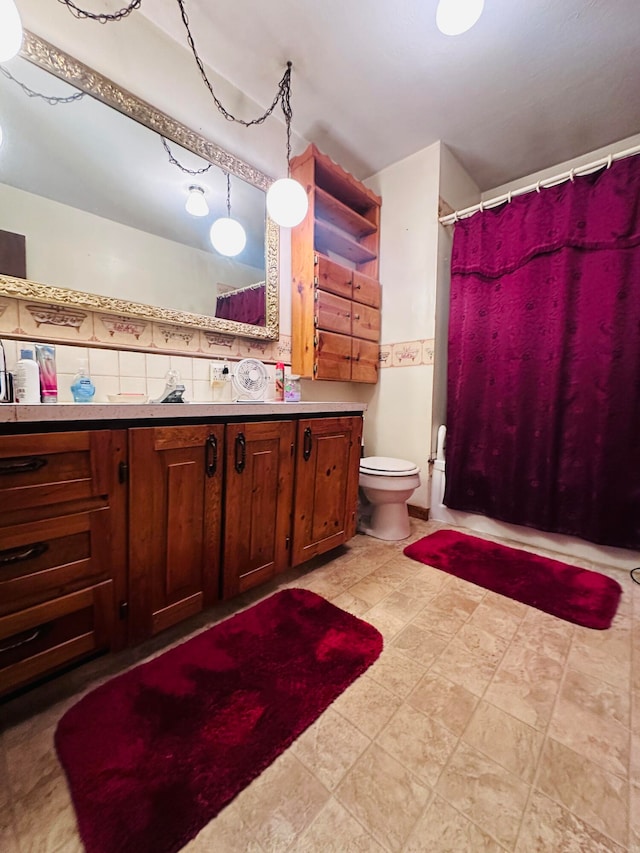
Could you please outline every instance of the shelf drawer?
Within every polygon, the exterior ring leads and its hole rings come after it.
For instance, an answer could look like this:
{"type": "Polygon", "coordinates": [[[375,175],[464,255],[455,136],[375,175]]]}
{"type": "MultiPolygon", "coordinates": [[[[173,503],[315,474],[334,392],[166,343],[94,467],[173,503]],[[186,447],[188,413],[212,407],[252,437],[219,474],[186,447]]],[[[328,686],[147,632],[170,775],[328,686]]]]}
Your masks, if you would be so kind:
{"type": "Polygon", "coordinates": [[[367,339],[366,340],[378,342],[380,338],[380,311],[364,304],[352,303],[353,308],[352,327],[352,333],[354,337],[367,339]]]}
{"type": "Polygon", "coordinates": [[[352,276],[353,289],[352,296],[355,301],[368,305],[374,308],[380,308],[381,304],[381,287],[378,280],[357,271],[353,271],[352,276]]]}
{"type": "Polygon", "coordinates": [[[108,578],[111,569],[109,527],[109,508],[32,522],[0,529],[0,616],[25,608],[108,578]]]}
{"type": "Polygon", "coordinates": [[[316,328],[347,335],[351,335],[352,323],[352,309],[353,303],[349,300],[321,290],[317,290],[315,322],[316,328]]]}
{"type": "Polygon", "coordinates": [[[71,662],[98,651],[109,649],[113,622],[113,582],[109,581],[0,618],[0,695],[8,692],[71,662]]]}
{"type": "Polygon", "coordinates": [[[351,377],[351,352],[352,346],[350,337],[323,331],[318,331],[316,335],[315,366],[315,378],[320,379],[325,379],[349,381],[351,377]]]}
{"type": "Polygon", "coordinates": [[[322,291],[326,291],[345,298],[350,299],[352,294],[352,271],[329,259],[321,255],[318,255],[318,262],[316,270],[317,284],[322,291]]]}
{"type": "Polygon", "coordinates": [[[4,436],[0,448],[0,505],[8,509],[1,520],[0,524],[13,523],[16,511],[50,506],[107,495],[109,490],[110,461],[112,457],[112,442],[110,430],[102,430],[51,434],[4,436]]]}
{"type": "Polygon", "coordinates": [[[353,338],[352,341],[353,346],[352,353],[352,381],[375,384],[378,380],[379,366],[379,345],[370,341],[353,338]]]}

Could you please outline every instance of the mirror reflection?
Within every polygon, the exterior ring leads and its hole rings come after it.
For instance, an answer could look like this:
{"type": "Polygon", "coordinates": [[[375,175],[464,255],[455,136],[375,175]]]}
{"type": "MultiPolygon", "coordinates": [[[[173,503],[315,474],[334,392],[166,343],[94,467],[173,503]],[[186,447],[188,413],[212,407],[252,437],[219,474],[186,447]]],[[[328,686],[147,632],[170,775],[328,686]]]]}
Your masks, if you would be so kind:
{"type": "MultiPolygon", "coordinates": [[[[265,189],[269,179],[246,167],[248,172],[265,179],[260,187],[234,173],[239,161],[217,148],[217,163],[199,153],[206,141],[192,132],[194,152],[87,94],[69,103],[51,104],[24,89],[64,99],[78,94],[78,89],[19,56],[4,65],[0,80],[3,141],[0,151],[0,229],[26,235],[27,278],[35,282],[145,304],[153,320],[155,307],[207,318],[206,327],[234,331],[229,322],[243,323],[235,332],[246,336],[273,337],[273,307],[267,311],[270,298],[277,300],[277,270],[267,236],[274,227],[266,218],[265,189]],[[247,239],[243,249],[233,257],[227,257],[212,245],[210,233],[213,222],[230,217],[241,224],[247,239]],[[193,216],[186,207],[193,186],[208,213],[193,216]]],[[[124,92],[126,109],[135,110],[136,100],[124,92]]]]}

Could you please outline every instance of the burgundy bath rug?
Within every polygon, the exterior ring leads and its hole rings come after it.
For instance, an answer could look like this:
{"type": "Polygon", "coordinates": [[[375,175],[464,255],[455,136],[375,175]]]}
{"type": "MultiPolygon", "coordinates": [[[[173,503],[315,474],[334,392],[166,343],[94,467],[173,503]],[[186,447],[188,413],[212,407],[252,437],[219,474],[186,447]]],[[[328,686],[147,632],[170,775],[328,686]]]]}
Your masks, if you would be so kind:
{"type": "Polygon", "coordinates": [[[411,558],[578,625],[598,629],[609,628],[617,609],[622,590],[616,581],[599,573],[451,530],[441,530],[407,546],[403,552],[411,558]]]}
{"type": "Polygon", "coordinates": [[[375,661],[383,648],[382,636],[373,626],[341,610],[314,593],[299,589],[284,590],[155,658],[115,678],[85,696],[61,718],[54,740],[68,779],[82,839],[88,853],[171,853],[180,849],[311,724],[334,699],[375,661]]]}

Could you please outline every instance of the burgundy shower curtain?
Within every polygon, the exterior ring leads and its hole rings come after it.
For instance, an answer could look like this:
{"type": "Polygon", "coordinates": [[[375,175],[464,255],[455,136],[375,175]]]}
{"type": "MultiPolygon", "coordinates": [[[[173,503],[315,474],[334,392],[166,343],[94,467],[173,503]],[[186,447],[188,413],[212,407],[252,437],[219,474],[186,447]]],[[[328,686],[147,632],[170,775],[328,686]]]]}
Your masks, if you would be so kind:
{"type": "Polygon", "coordinates": [[[229,319],[255,325],[265,325],[265,283],[258,286],[252,286],[222,295],[217,297],[215,317],[229,319]]]}
{"type": "Polygon", "coordinates": [[[446,505],[454,509],[477,512],[512,523],[573,535],[602,544],[640,548],[640,155],[618,161],[608,169],[513,199],[510,203],[456,223],[453,243],[448,378],[446,505]]]}

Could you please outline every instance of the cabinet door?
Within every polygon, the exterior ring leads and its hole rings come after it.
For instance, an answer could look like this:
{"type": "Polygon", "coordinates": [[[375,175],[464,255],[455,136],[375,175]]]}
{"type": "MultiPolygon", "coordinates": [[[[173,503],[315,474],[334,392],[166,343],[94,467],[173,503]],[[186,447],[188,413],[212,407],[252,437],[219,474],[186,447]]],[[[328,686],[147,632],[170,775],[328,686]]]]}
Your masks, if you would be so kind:
{"type": "Polygon", "coordinates": [[[348,300],[320,290],[316,290],[316,307],[315,324],[317,328],[350,336],[352,323],[352,302],[348,300]]]}
{"type": "Polygon", "coordinates": [[[220,425],[190,425],[134,429],[130,433],[130,637],[133,641],[156,633],[198,612],[218,599],[220,546],[222,469],[224,428],[220,425]]]}
{"type": "Polygon", "coordinates": [[[354,535],[357,499],[362,419],[357,417],[302,419],[298,424],[296,459],[296,476],[294,502],[293,565],[297,565],[346,541],[354,535]]]}
{"type": "Polygon", "coordinates": [[[353,302],[352,333],[354,337],[363,338],[368,340],[377,342],[380,338],[380,312],[379,310],[366,305],[353,302]]]}
{"type": "Polygon", "coordinates": [[[293,477],[295,426],[291,421],[244,423],[226,425],[225,506],[223,563],[223,597],[229,598],[266,581],[289,566],[293,477]]]}
{"type": "Polygon", "coordinates": [[[363,303],[375,308],[380,308],[381,304],[381,287],[379,281],[362,273],[357,271],[353,271],[353,299],[358,302],[363,303]]]}
{"type": "Polygon", "coordinates": [[[314,378],[319,379],[349,381],[351,377],[351,356],[352,346],[350,337],[329,332],[320,330],[316,331],[314,378]]]}
{"type": "Polygon", "coordinates": [[[320,289],[348,299],[352,297],[352,271],[349,269],[319,254],[316,268],[317,274],[317,285],[320,289]]]}
{"type": "Polygon", "coordinates": [[[378,382],[379,362],[379,344],[365,340],[354,338],[352,340],[352,380],[361,382],[374,384],[378,382]]]}

